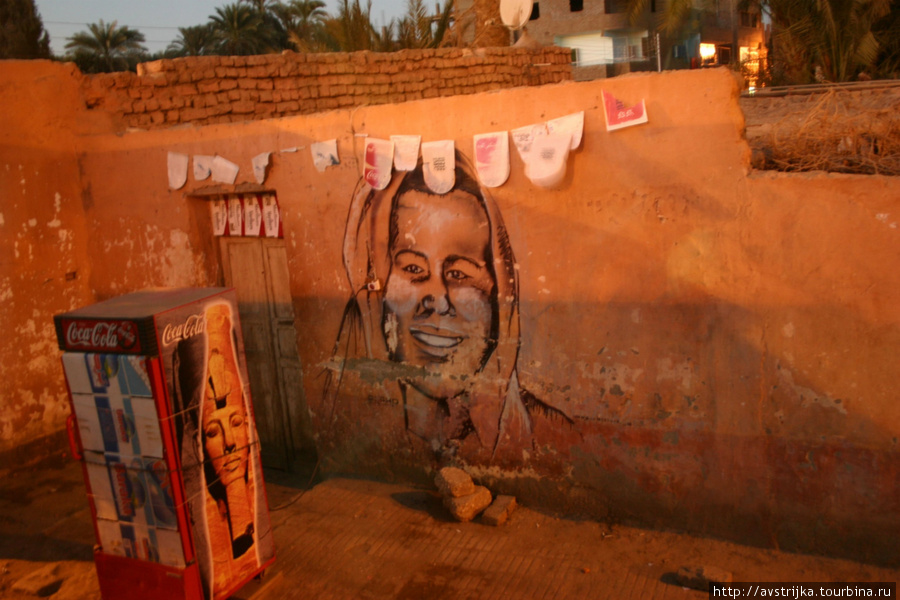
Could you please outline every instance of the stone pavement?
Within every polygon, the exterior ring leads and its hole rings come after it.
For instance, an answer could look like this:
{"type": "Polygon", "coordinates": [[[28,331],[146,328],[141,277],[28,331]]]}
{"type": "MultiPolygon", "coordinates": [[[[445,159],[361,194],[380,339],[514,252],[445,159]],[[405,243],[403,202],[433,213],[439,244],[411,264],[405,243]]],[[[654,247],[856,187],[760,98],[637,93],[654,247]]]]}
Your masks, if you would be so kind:
{"type": "MultiPolygon", "coordinates": [[[[251,582],[235,596],[236,600],[327,599],[478,599],[487,598],[540,599],[701,599],[707,594],[675,585],[673,574],[682,566],[712,566],[729,571],[740,581],[897,581],[900,571],[846,561],[784,553],[684,535],[559,518],[520,506],[505,525],[493,528],[479,520],[460,524],[449,517],[436,491],[363,480],[338,478],[321,482],[305,491],[310,473],[293,476],[267,470],[267,487],[276,542],[276,561],[261,580],[251,582]]],[[[70,460],[61,460],[34,469],[0,470],[0,598],[18,600],[30,597],[13,586],[38,570],[51,571],[61,582],[50,598],[61,600],[94,600],[99,594],[91,561],[92,531],[79,466],[70,460]]]]}

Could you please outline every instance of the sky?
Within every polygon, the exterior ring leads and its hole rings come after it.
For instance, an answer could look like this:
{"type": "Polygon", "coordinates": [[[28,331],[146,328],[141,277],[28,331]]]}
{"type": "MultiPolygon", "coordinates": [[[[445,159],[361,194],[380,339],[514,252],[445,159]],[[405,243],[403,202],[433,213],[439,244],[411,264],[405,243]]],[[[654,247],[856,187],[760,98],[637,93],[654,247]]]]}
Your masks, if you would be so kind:
{"type": "MultiPolygon", "coordinates": [[[[207,22],[210,15],[214,14],[216,7],[231,3],[236,0],[34,0],[41,17],[45,30],[49,33],[54,54],[64,54],[67,38],[80,31],[87,30],[88,24],[103,20],[107,23],[116,20],[120,26],[124,25],[142,32],[146,38],[145,45],[151,53],[162,50],[178,36],[178,27],[197,25],[207,22]]],[[[393,18],[399,17],[405,12],[406,0],[372,0],[371,17],[374,24],[379,26],[393,18]]],[[[327,12],[334,14],[338,5],[338,0],[325,0],[327,12]]]]}

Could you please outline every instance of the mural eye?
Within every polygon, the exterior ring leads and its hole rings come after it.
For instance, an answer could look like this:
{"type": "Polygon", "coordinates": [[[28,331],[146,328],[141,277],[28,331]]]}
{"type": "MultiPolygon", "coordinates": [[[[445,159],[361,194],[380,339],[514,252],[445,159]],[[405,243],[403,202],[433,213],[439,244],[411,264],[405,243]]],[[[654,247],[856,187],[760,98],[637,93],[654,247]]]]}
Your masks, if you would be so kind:
{"type": "Polygon", "coordinates": [[[448,279],[455,281],[461,281],[469,279],[469,275],[460,270],[456,269],[451,270],[447,271],[446,275],[448,279]]]}
{"type": "Polygon", "coordinates": [[[211,425],[206,429],[205,434],[207,438],[214,438],[218,436],[219,432],[219,427],[215,425],[211,425]]]}
{"type": "Polygon", "coordinates": [[[238,427],[242,425],[243,425],[244,421],[242,416],[240,415],[234,415],[231,419],[231,423],[232,427],[238,427]]]}
{"type": "Polygon", "coordinates": [[[424,273],[424,269],[417,265],[413,264],[405,265],[402,270],[407,273],[414,275],[418,275],[424,273]]]}

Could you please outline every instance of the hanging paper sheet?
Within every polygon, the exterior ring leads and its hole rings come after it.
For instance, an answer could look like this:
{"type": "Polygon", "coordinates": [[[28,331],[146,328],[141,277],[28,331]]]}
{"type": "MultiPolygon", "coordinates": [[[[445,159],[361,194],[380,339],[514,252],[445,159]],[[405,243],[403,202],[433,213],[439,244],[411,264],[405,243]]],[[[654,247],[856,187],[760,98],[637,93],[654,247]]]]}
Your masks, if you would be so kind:
{"type": "Polygon", "coordinates": [[[238,236],[242,235],[243,213],[243,207],[240,197],[236,196],[227,197],[228,213],[228,232],[230,236],[238,236]]]}
{"type": "Polygon", "coordinates": [[[583,134],[584,122],[584,111],[553,119],[546,122],[548,133],[567,133],[571,135],[571,140],[570,149],[575,150],[580,146],[583,134]]]}
{"type": "Polygon", "coordinates": [[[259,201],[255,194],[248,194],[243,196],[243,202],[244,212],[243,216],[244,224],[244,236],[259,237],[262,223],[262,214],[259,201]]]}
{"type": "Polygon", "coordinates": [[[365,143],[364,179],[373,189],[384,190],[390,182],[392,172],[394,145],[392,141],[373,138],[368,138],[365,143]]]}
{"type": "Polygon", "coordinates": [[[415,169],[418,161],[419,150],[421,141],[421,136],[417,135],[391,135],[390,138],[394,145],[394,168],[399,171],[411,171],[415,169]]]}
{"type": "Polygon", "coordinates": [[[193,158],[193,176],[196,181],[201,181],[206,179],[211,176],[212,164],[215,156],[201,155],[195,155],[193,158]]]}
{"type": "Polygon", "coordinates": [[[610,93],[603,91],[604,109],[606,120],[607,131],[611,131],[648,122],[644,100],[633,106],[627,107],[610,93]]]}
{"type": "Polygon", "coordinates": [[[533,143],[535,138],[547,134],[547,127],[545,123],[539,123],[518,128],[511,131],[512,139],[521,159],[527,164],[529,155],[531,152],[533,143]]]}
{"type": "Polygon", "coordinates": [[[253,157],[252,162],[252,166],[255,179],[258,184],[263,184],[266,178],[266,171],[270,163],[271,152],[264,152],[253,157]]]}
{"type": "Polygon", "coordinates": [[[187,178],[187,171],[189,159],[188,155],[174,152],[168,152],[167,161],[169,187],[174,190],[178,190],[185,185],[187,178]]]}
{"type": "Polygon", "coordinates": [[[509,149],[508,133],[506,131],[475,135],[474,140],[476,170],[481,181],[486,187],[493,188],[498,187],[507,181],[510,172],[509,149]]]}
{"type": "Polygon", "coordinates": [[[214,157],[211,165],[212,179],[217,182],[231,184],[235,182],[239,170],[239,166],[218,155],[214,157]]]}
{"type": "Polygon", "coordinates": [[[277,200],[274,194],[262,194],[262,218],[265,237],[275,238],[280,236],[280,227],[281,223],[280,216],[280,212],[277,200]]]}
{"type": "Polygon", "coordinates": [[[423,174],[426,185],[436,194],[444,194],[450,191],[455,184],[455,166],[454,143],[453,139],[451,140],[422,143],[423,174]]]}
{"type": "Polygon", "coordinates": [[[556,133],[536,137],[533,143],[525,169],[525,174],[532,183],[544,188],[552,188],[561,182],[566,172],[566,164],[571,142],[571,135],[567,133],[556,133]]]}
{"type": "Polygon", "coordinates": [[[223,199],[215,199],[210,202],[210,207],[213,231],[214,236],[221,236],[225,235],[229,219],[228,218],[228,209],[226,201],[223,199]]]}
{"type": "Polygon", "coordinates": [[[335,138],[327,141],[312,143],[310,147],[314,165],[319,172],[324,172],[327,167],[340,164],[337,146],[335,138]]]}

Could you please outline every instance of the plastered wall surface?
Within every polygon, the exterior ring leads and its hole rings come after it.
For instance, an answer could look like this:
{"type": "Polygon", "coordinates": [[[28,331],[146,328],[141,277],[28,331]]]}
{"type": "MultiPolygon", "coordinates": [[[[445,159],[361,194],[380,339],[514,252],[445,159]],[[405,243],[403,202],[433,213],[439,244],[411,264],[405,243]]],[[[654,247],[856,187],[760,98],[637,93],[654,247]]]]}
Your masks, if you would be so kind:
{"type": "Polygon", "coordinates": [[[752,174],[734,80],[725,70],[634,76],[371,107],[250,123],[80,137],[82,181],[90,293],[99,299],[152,285],[210,285],[222,279],[205,194],[260,188],[276,191],[281,205],[304,388],[315,440],[325,471],[424,482],[442,464],[460,464],[497,493],[512,492],[526,505],[720,536],[750,543],[896,564],[898,445],[900,410],[892,398],[900,330],[897,242],[900,196],[893,178],[806,174],[752,174]],[[556,190],[541,189],[530,182],[513,147],[510,175],[480,214],[458,197],[428,208],[441,227],[431,231],[421,218],[428,200],[403,195],[361,204],[357,190],[366,138],[405,134],[454,141],[462,156],[472,158],[474,134],[511,129],[584,110],[584,136],[556,190]],[[439,273],[457,314],[494,314],[487,359],[469,373],[463,352],[434,349],[464,345],[468,332],[452,338],[404,321],[404,295],[424,284],[423,268],[439,273]],[[241,166],[235,187],[191,178],[181,190],[168,190],[165,161],[168,151],[225,157],[241,166]],[[645,99],[650,123],[607,133],[600,95],[609,91],[628,106],[645,99]],[[311,163],[310,143],[336,138],[341,162],[319,173],[311,163]],[[461,243],[483,249],[483,279],[446,248],[461,243]],[[404,257],[429,257],[420,245],[442,239],[444,262],[410,266],[404,257]],[[266,182],[257,187],[250,170],[251,157],[273,151],[266,182]],[[411,331],[426,355],[447,358],[423,365],[399,336],[411,331]],[[360,292],[369,265],[381,288],[360,292]],[[473,220],[457,228],[459,214],[473,220]],[[400,274],[414,275],[398,288],[400,274]]]}
{"type": "Polygon", "coordinates": [[[53,326],[47,316],[73,308],[89,300],[90,261],[87,257],[81,179],[77,161],[76,135],[89,123],[78,123],[79,75],[73,66],[55,65],[47,61],[0,61],[0,96],[4,107],[0,114],[0,317],[5,333],[0,342],[0,362],[6,383],[0,393],[0,453],[60,430],[68,411],[53,326]]]}

